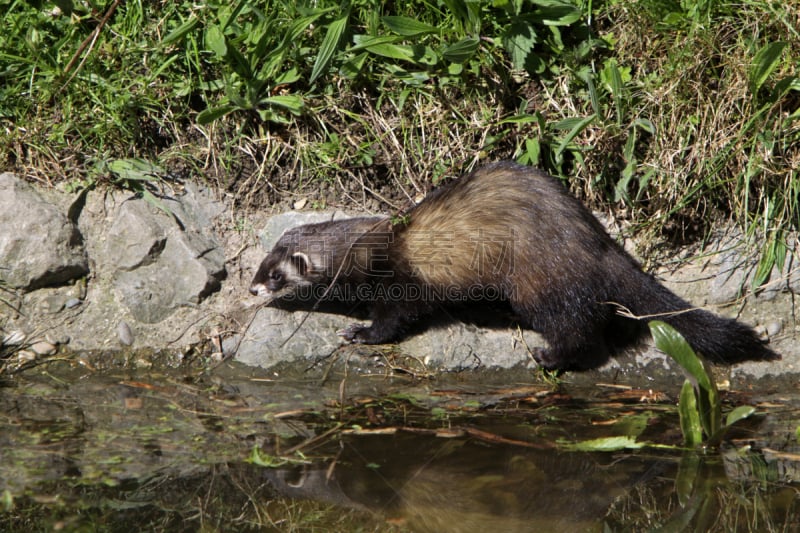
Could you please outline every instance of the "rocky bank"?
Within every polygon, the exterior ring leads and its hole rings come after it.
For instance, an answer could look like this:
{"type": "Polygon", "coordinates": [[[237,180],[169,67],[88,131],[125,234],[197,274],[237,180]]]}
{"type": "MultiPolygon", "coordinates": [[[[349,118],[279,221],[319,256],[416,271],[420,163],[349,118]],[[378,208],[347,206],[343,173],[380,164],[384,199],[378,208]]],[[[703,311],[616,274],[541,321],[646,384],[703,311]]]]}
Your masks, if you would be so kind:
{"type": "MultiPolygon", "coordinates": [[[[523,373],[535,366],[529,350],[542,344],[541,337],[530,331],[503,327],[481,320],[438,317],[430,328],[392,347],[343,346],[335,332],[355,320],[341,314],[265,307],[246,291],[251,278],[267,250],[286,228],[344,214],[294,211],[273,216],[238,213],[220,192],[192,183],[177,184],[153,202],[129,191],[106,189],[73,193],[35,186],[7,172],[0,179],[0,354],[23,361],[89,352],[110,358],[123,353],[137,364],[149,364],[147,354],[159,353],[176,362],[193,350],[218,358],[229,356],[249,365],[274,368],[287,361],[318,360],[337,353],[366,373],[394,367],[431,376],[435,372],[517,367],[523,373]]],[[[722,379],[749,381],[755,378],[800,375],[800,349],[795,341],[794,294],[800,290],[800,276],[792,249],[782,271],[774,270],[767,285],[754,294],[745,294],[756,266],[734,231],[720,236],[701,252],[684,250],[663,263],[657,274],[672,290],[694,303],[757,326],[783,356],[781,362],[743,364],[719,370],[722,379]]],[[[620,356],[586,377],[635,382],[642,387],[659,374],[679,375],[673,363],[647,343],[620,356]]]]}

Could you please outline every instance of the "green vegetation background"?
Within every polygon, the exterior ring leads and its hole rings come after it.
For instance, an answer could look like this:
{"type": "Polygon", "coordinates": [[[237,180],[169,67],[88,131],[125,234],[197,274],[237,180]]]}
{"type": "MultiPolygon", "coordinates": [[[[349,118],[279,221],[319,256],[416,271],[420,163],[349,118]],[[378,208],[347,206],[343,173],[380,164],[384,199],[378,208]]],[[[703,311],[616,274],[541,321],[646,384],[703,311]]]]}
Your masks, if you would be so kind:
{"type": "Polygon", "coordinates": [[[800,3],[758,0],[732,2],[709,0],[412,0],[403,2],[274,0],[209,2],[138,0],[28,2],[0,0],[4,31],[0,35],[0,167],[47,183],[61,183],[75,190],[106,181],[133,188],[144,186],[118,160],[136,159],[156,165],[161,181],[198,174],[226,189],[245,205],[260,206],[329,191],[313,203],[348,203],[399,211],[439,180],[466,171],[481,160],[513,158],[561,176],[575,193],[592,206],[612,205],[618,213],[675,239],[696,238],[718,216],[730,216],[763,243],[762,271],[784,261],[786,231],[797,226],[800,155],[800,3]]]}

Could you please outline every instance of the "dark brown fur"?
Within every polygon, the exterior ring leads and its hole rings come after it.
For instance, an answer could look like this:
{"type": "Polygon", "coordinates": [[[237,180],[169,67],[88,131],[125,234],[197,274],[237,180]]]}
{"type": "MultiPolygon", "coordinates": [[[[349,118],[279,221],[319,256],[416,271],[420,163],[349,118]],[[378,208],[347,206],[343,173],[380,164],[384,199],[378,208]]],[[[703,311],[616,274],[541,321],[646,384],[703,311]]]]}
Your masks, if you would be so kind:
{"type": "Polygon", "coordinates": [[[506,162],[489,165],[434,191],[393,226],[388,219],[371,217],[303,226],[286,232],[261,265],[250,289],[253,293],[278,298],[305,286],[335,284],[364,287],[370,295],[372,325],[354,324],[343,333],[350,341],[374,344],[397,340],[412,323],[443,305],[463,301],[503,299],[526,325],[543,334],[550,347],[536,355],[540,365],[549,368],[591,368],[603,363],[617,344],[630,340],[622,332],[642,329],[640,321],[622,317],[615,312],[621,305],[636,316],[656,315],[679,330],[694,348],[713,360],[732,362],[747,359],[778,359],[746,325],[692,307],[643,271],[638,263],[611,239],[592,214],[555,179],[529,167],[506,162]]]}

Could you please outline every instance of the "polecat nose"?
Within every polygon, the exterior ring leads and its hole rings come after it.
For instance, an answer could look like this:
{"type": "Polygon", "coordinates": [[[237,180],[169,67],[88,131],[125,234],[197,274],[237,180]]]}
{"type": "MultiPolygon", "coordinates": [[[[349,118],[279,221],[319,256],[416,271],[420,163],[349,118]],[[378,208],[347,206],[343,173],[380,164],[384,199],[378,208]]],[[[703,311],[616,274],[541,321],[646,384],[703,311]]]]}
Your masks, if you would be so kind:
{"type": "Polygon", "coordinates": [[[259,292],[257,285],[252,285],[249,287],[249,291],[252,295],[257,296],[258,296],[259,292]]]}

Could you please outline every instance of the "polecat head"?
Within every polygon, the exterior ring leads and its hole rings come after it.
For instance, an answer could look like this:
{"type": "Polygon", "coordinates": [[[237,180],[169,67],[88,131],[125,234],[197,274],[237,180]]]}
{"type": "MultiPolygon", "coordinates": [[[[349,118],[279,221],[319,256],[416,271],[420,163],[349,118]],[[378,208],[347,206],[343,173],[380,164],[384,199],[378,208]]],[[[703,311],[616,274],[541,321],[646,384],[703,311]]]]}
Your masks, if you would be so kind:
{"type": "Polygon", "coordinates": [[[265,297],[271,300],[284,297],[293,293],[298,287],[312,284],[309,274],[312,268],[311,260],[307,254],[299,251],[293,251],[286,247],[278,244],[262,262],[249,288],[249,292],[254,295],[265,297]]]}
{"type": "MultiPolygon", "coordinates": [[[[331,282],[332,277],[340,271],[340,266],[354,249],[363,251],[364,245],[354,247],[354,243],[366,233],[374,230],[383,224],[388,226],[389,220],[383,217],[359,217],[349,219],[304,225],[289,229],[281,236],[277,243],[262,262],[252,282],[249,290],[252,294],[273,299],[285,297],[294,293],[299,287],[331,282]]],[[[381,242],[385,245],[386,236],[381,242]]]]}

